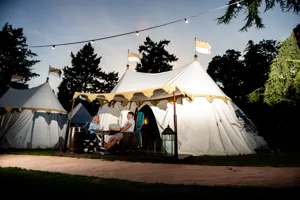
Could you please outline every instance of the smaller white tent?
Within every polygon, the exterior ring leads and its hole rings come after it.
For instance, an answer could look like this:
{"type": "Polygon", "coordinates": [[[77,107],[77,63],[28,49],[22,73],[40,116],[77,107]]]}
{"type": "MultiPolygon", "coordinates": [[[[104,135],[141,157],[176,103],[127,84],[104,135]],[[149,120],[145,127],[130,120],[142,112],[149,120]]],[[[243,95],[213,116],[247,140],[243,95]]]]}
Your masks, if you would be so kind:
{"type": "Polygon", "coordinates": [[[90,121],[92,118],[92,117],[88,111],[86,109],[80,102],[73,110],[71,114],[70,112],[69,114],[69,118],[71,118],[71,123],[76,124],[85,124],[85,123],[90,121]],[[72,114],[72,117],[71,115],[72,114]]]}
{"type": "Polygon", "coordinates": [[[66,131],[67,113],[61,105],[47,81],[46,83],[34,88],[24,90],[20,90],[11,88],[0,98],[0,107],[5,108],[6,112],[0,114],[0,147],[3,148],[48,148],[57,147],[61,145],[64,139],[66,131]],[[19,110],[11,113],[12,109],[16,109],[19,110]]]}

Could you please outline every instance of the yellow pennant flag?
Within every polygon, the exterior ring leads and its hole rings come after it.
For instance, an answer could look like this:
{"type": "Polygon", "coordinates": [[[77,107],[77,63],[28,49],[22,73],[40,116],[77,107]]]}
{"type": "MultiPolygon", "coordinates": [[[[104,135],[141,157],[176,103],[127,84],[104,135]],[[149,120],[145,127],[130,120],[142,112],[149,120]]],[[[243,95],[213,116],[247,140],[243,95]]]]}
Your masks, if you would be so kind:
{"type": "Polygon", "coordinates": [[[211,47],[208,42],[205,42],[197,40],[195,41],[196,45],[195,43],[195,48],[196,52],[206,54],[211,54],[211,47]]]}
{"type": "Polygon", "coordinates": [[[60,78],[62,73],[60,69],[55,68],[51,66],[49,66],[49,73],[48,74],[52,73],[57,74],[60,78]]]}
{"type": "Polygon", "coordinates": [[[136,53],[131,53],[133,52],[128,51],[128,61],[131,62],[140,62],[141,60],[140,59],[140,55],[136,53]]]}

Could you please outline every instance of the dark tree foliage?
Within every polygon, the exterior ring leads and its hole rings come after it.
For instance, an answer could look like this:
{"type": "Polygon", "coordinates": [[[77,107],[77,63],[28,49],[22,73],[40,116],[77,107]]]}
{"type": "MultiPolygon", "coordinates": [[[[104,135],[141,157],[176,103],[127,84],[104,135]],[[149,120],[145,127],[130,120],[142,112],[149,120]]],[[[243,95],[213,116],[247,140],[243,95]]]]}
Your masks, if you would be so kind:
{"type": "Polygon", "coordinates": [[[28,88],[27,82],[33,78],[39,76],[39,75],[33,72],[33,66],[40,61],[32,59],[37,56],[35,53],[31,52],[26,43],[26,38],[23,33],[23,28],[13,28],[11,24],[6,23],[0,32],[0,97],[5,93],[9,86],[18,89],[24,89],[28,88]],[[23,83],[10,82],[12,75],[23,76],[23,83]]]}
{"type": "Polygon", "coordinates": [[[90,43],[88,43],[75,55],[71,52],[71,59],[72,67],[67,66],[63,68],[64,77],[59,87],[58,98],[59,100],[66,110],[70,110],[71,106],[70,102],[75,92],[96,93],[107,93],[111,91],[116,84],[118,80],[118,73],[112,72],[107,73],[103,72],[100,66],[101,57],[97,57],[97,53],[94,53],[94,49],[90,43]]]}
{"type": "Polygon", "coordinates": [[[172,70],[173,66],[169,63],[177,61],[178,59],[174,54],[170,54],[169,52],[165,50],[165,47],[171,42],[167,40],[164,40],[158,42],[158,43],[151,40],[150,37],[147,37],[145,43],[144,41],[144,45],[139,46],[139,51],[142,55],[141,62],[141,64],[137,64],[136,70],[137,72],[152,73],[158,73],[172,70]]]}
{"type": "Polygon", "coordinates": [[[258,43],[254,43],[253,41],[249,41],[244,51],[244,55],[241,57],[239,52],[233,50],[229,50],[222,56],[216,56],[209,65],[208,72],[213,78],[223,79],[224,87],[222,89],[250,118],[257,126],[259,131],[267,141],[273,150],[290,150],[292,151],[299,150],[297,143],[300,138],[297,129],[299,123],[298,114],[300,111],[299,107],[300,81],[300,62],[299,49],[296,37],[298,29],[294,29],[294,33],[285,41],[279,45],[276,41],[270,40],[264,40],[258,43]],[[251,103],[248,98],[250,96],[251,103]]]}
{"type": "Polygon", "coordinates": [[[245,102],[248,98],[248,94],[252,92],[258,88],[263,86],[268,78],[268,74],[272,60],[276,57],[279,45],[276,41],[272,40],[263,40],[256,44],[250,40],[247,45],[244,51],[244,56],[241,56],[240,52],[233,50],[227,50],[223,56],[215,56],[209,64],[207,72],[214,80],[218,79],[222,80],[224,86],[223,91],[229,96],[236,102],[245,102]]]}
{"type": "Polygon", "coordinates": [[[253,41],[249,41],[246,48],[244,52],[245,52],[243,63],[245,67],[245,73],[243,78],[244,80],[243,88],[246,95],[252,92],[256,89],[264,85],[267,79],[268,79],[268,75],[270,70],[270,66],[273,60],[276,56],[278,52],[279,47],[280,47],[279,43],[273,40],[263,40],[256,44],[255,45],[253,41]]]}
{"type": "MultiPolygon", "coordinates": [[[[263,2],[265,5],[264,12],[266,12],[272,9],[277,5],[279,5],[283,13],[284,12],[292,12],[296,14],[299,14],[300,10],[300,1],[298,0],[246,0],[239,3],[240,7],[236,4],[232,5],[227,8],[226,12],[222,17],[218,18],[218,22],[221,24],[228,24],[234,18],[235,18],[242,12],[246,13],[245,24],[240,30],[241,31],[247,31],[247,29],[253,26],[260,29],[260,28],[264,28],[265,26],[260,15],[260,10],[259,10],[262,6],[263,2]]],[[[241,0],[230,0],[228,4],[232,4],[241,0]]]]}
{"type": "Polygon", "coordinates": [[[209,64],[207,72],[214,80],[218,79],[222,80],[224,87],[223,91],[229,96],[235,100],[238,100],[242,98],[245,94],[241,86],[243,82],[242,78],[243,76],[243,68],[244,68],[242,63],[239,59],[241,56],[241,52],[233,50],[229,49],[231,50],[227,50],[223,56],[215,56],[209,64]]]}
{"type": "Polygon", "coordinates": [[[293,30],[294,36],[297,41],[297,44],[300,50],[300,24],[298,24],[293,30]]]}

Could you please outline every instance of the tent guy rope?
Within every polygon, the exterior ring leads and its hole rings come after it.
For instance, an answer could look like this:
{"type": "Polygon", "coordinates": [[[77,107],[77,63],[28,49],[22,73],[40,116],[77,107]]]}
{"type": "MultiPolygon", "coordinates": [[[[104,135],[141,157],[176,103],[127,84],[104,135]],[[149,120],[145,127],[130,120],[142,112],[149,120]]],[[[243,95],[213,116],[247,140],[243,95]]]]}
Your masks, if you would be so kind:
{"type": "Polygon", "coordinates": [[[181,22],[184,21],[182,22],[188,23],[188,19],[194,18],[204,14],[212,12],[226,8],[233,5],[241,6],[240,3],[245,1],[247,0],[241,0],[230,4],[216,8],[206,11],[201,12],[184,18],[158,25],[150,27],[143,29],[133,31],[104,37],[100,38],[86,40],[73,42],[65,43],[54,44],[42,45],[29,46],[29,48],[37,48],[48,47],[52,47],[52,49],[55,49],[55,47],[60,46],[64,46],[76,44],[85,43],[89,42],[94,43],[95,41],[99,41],[114,38],[129,35],[134,34],[139,35],[140,32],[148,31],[149,30],[158,28],[181,22]]]}

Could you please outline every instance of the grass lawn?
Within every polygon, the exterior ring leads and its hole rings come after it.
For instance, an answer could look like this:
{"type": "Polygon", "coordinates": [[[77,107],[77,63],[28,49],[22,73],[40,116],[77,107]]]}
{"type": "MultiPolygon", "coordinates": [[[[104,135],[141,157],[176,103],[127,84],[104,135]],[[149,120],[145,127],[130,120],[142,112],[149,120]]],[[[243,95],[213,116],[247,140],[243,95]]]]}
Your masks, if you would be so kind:
{"type": "Polygon", "coordinates": [[[261,188],[231,187],[207,187],[191,185],[192,186],[178,185],[156,184],[139,183],[114,179],[106,179],[74,175],[27,170],[16,168],[0,168],[0,174],[2,196],[8,194],[10,198],[25,197],[36,199],[45,199],[64,197],[68,198],[85,199],[92,197],[99,199],[106,197],[108,198],[125,197],[132,199],[141,199],[157,197],[165,198],[168,197],[182,197],[186,198],[193,197],[199,199],[206,197],[230,197],[231,200],[233,197],[240,198],[257,197],[264,198],[268,197],[285,198],[297,194],[298,190],[294,188],[273,189],[261,188]]]}
{"type": "Polygon", "coordinates": [[[113,161],[117,160],[121,161],[138,162],[166,163],[189,164],[201,165],[222,166],[262,166],[285,167],[300,167],[300,152],[288,153],[279,153],[281,152],[273,153],[261,153],[253,155],[229,156],[206,156],[192,157],[185,160],[173,161],[169,159],[165,159],[160,157],[148,156],[140,156],[136,155],[124,156],[108,155],[104,156],[97,154],[62,154],[58,151],[46,150],[21,150],[12,149],[8,150],[2,151],[0,153],[16,154],[21,155],[33,155],[56,156],[84,157],[94,159],[103,159],[113,161]]]}

